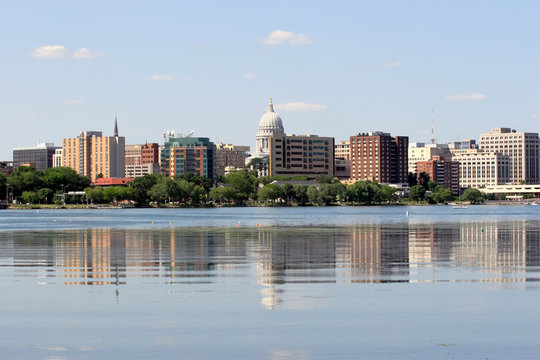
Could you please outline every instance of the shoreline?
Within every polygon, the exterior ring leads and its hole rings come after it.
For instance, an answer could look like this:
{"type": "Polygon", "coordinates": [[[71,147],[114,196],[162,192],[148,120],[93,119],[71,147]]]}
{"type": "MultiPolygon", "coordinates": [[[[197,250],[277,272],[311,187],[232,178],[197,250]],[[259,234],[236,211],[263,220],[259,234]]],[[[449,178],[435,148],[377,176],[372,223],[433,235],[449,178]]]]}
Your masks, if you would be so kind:
{"type": "MultiPolygon", "coordinates": [[[[195,206],[145,206],[141,207],[131,206],[103,205],[85,205],[81,204],[51,205],[44,204],[40,205],[24,205],[20,204],[14,205],[1,204],[0,210],[64,210],[68,209],[72,210],[85,209],[105,210],[114,209],[171,209],[194,208],[221,208],[228,207],[232,208],[261,207],[303,207],[307,208],[314,207],[335,207],[340,206],[355,207],[387,206],[391,207],[410,206],[414,207],[419,206],[452,206],[448,204],[408,203],[400,203],[398,204],[362,204],[356,205],[348,204],[324,205],[313,205],[301,206],[297,205],[275,204],[238,205],[233,205],[227,204],[223,205],[195,206]]],[[[530,199],[530,201],[488,201],[478,204],[462,203],[467,206],[486,205],[527,205],[538,204],[537,199],[530,199]]]]}

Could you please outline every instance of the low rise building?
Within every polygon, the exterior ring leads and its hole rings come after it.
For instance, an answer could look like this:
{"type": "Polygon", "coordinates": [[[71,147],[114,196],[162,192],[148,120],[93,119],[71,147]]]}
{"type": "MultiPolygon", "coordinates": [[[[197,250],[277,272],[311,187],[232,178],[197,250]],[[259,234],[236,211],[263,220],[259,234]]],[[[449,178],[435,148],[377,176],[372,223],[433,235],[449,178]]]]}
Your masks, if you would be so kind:
{"type": "Polygon", "coordinates": [[[245,167],[246,160],[249,156],[250,146],[242,146],[230,144],[218,143],[216,146],[216,174],[225,175],[228,169],[234,168],[237,169],[245,167]]]}
{"type": "Polygon", "coordinates": [[[417,162],[422,161],[427,161],[431,160],[434,156],[438,156],[442,158],[447,161],[450,161],[452,155],[449,146],[446,144],[429,144],[418,142],[410,143],[408,149],[408,172],[417,174],[421,173],[417,170],[417,162]]]}
{"type": "Polygon", "coordinates": [[[478,188],[488,186],[507,184],[510,180],[509,173],[509,156],[493,152],[483,152],[477,149],[470,149],[466,152],[460,153],[453,156],[451,160],[459,162],[459,184],[460,188],[470,188],[468,187],[478,188]]]}
{"type": "Polygon", "coordinates": [[[13,165],[15,168],[23,165],[28,166],[32,166],[41,171],[53,167],[53,157],[56,150],[60,147],[55,147],[53,143],[39,143],[34,147],[19,147],[13,149],[13,165]]]}

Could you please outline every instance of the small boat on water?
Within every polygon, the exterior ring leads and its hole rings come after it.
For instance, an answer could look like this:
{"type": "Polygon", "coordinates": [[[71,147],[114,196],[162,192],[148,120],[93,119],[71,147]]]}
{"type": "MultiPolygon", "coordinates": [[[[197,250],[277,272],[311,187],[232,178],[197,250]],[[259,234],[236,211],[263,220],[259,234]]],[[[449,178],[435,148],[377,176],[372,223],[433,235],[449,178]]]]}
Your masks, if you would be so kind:
{"type": "Polygon", "coordinates": [[[464,204],[455,204],[454,206],[453,204],[453,209],[465,209],[468,207],[464,204]]]}

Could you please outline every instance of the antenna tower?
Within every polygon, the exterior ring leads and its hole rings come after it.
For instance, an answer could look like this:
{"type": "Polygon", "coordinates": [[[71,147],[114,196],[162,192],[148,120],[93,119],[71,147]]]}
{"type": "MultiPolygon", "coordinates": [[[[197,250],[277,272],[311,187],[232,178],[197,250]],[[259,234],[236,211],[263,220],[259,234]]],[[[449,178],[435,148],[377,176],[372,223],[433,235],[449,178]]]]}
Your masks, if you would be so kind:
{"type": "Polygon", "coordinates": [[[432,109],[432,121],[431,138],[431,144],[435,144],[436,140],[435,142],[434,133],[434,109],[432,109]]]}

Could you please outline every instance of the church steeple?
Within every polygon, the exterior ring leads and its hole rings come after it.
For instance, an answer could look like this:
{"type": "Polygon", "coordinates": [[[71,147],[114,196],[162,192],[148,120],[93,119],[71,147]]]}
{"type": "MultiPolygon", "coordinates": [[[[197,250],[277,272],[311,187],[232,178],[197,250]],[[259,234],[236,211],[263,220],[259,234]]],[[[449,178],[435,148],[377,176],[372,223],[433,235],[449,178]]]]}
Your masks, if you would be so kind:
{"type": "Polygon", "coordinates": [[[115,120],[114,133],[114,137],[118,137],[118,129],[117,120],[117,116],[115,113],[115,120]]]}

